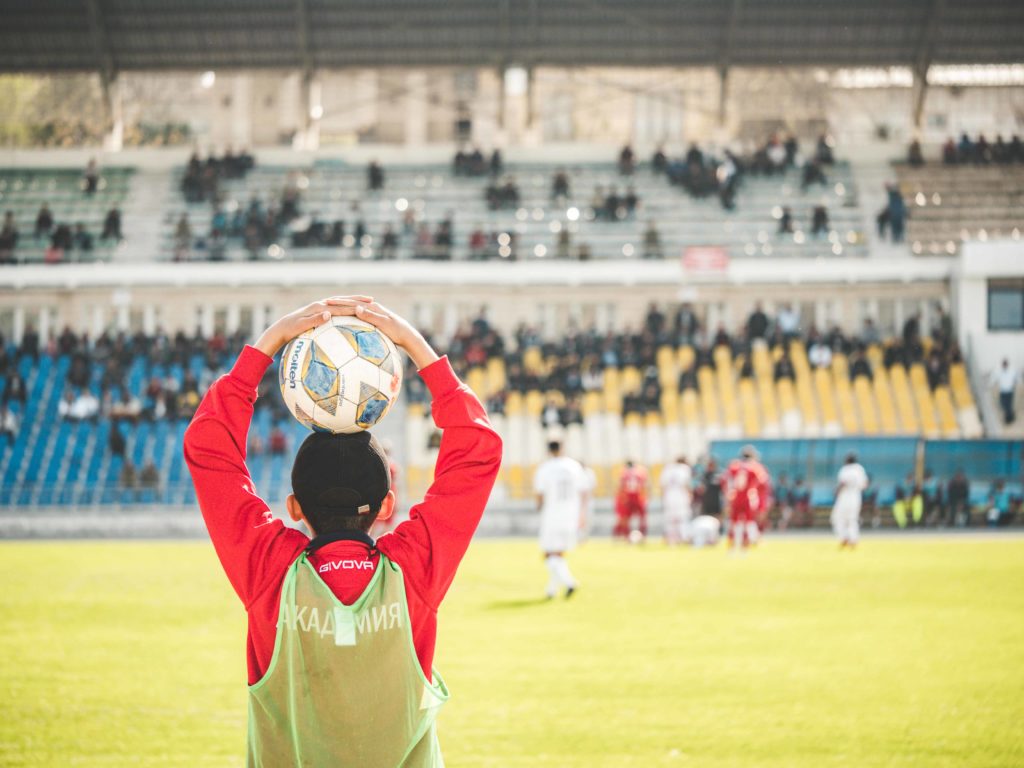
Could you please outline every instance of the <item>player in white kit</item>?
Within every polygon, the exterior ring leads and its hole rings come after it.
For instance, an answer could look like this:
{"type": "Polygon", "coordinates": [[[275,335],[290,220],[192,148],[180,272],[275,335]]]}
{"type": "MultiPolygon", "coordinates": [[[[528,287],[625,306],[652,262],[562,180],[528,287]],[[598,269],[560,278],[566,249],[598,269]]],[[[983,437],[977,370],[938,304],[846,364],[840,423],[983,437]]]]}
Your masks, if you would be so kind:
{"type": "Polygon", "coordinates": [[[534,490],[541,515],[539,541],[550,576],[546,592],[549,599],[554,597],[560,586],[565,586],[567,598],[574,593],[578,585],[563,555],[576,546],[578,533],[582,525],[588,487],[586,475],[581,465],[576,460],[562,455],[560,442],[552,441],[548,445],[550,457],[538,467],[534,480],[534,490]]]}
{"type": "Polygon", "coordinates": [[[680,457],[674,462],[666,466],[661,473],[660,484],[662,492],[665,538],[669,545],[692,541],[692,471],[685,458],[680,457]]]}
{"type": "Polygon", "coordinates": [[[840,548],[854,548],[859,541],[859,517],[861,508],[863,491],[868,487],[869,481],[866,471],[858,462],[855,453],[849,453],[846,458],[844,466],[838,471],[836,495],[831,517],[833,529],[840,542],[840,548]]]}

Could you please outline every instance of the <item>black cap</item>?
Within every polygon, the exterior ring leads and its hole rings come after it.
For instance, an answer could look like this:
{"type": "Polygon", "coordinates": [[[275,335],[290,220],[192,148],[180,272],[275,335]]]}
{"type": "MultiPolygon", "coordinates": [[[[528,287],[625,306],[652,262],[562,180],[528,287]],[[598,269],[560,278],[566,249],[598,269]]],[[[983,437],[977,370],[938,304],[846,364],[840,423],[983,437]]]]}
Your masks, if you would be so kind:
{"type": "Polygon", "coordinates": [[[369,432],[350,434],[335,434],[315,432],[304,440],[296,455],[292,470],[292,489],[305,515],[312,520],[324,520],[330,517],[345,517],[376,512],[391,487],[391,477],[387,456],[380,444],[369,432]]]}

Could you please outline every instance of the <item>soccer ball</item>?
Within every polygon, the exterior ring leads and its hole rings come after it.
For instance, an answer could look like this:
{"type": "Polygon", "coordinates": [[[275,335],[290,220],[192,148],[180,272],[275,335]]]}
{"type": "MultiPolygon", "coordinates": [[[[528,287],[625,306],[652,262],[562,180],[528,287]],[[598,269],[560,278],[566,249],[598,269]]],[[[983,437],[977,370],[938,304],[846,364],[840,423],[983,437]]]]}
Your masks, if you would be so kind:
{"type": "Polygon", "coordinates": [[[316,431],[334,433],[355,433],[371,428],[383,418],[397,398],[401,388],[402,366],[398,350],[387,336],[371,325],[350,316],[335,316],[325,323],[298,336],[286,346],[281,359],[279,382],[283,399],[293,416],[306,427],[316,431]]]}

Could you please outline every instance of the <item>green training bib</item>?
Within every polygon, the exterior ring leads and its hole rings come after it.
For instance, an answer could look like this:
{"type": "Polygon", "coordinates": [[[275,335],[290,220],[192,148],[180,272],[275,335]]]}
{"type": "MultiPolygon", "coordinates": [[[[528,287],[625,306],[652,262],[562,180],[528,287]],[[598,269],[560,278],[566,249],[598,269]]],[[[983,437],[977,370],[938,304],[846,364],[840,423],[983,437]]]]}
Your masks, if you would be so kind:
{"type": "Polygon", "coordinates": [[[449,695],[443,680],[434,669],[432,683],[424,675],[414,649],[402,571],[382,553],[378,566],[362,595],[349,607],[340,602],[318,575],[303,552],[289,568],[283,584],[274,653],[264,677],[249,688],[248,767],[253,768],[348,768],[444,768],[435,728],[436,715],[449,695]]]}

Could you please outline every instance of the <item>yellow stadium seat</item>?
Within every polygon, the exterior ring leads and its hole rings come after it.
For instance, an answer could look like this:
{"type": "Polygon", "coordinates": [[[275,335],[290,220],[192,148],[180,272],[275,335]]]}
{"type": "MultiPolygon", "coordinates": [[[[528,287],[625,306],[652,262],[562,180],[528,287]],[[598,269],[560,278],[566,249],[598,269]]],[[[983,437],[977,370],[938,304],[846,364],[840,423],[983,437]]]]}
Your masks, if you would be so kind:
{"type": "Polygon", "coordinates": [[[890,370],[890,383],[900,432],[907,434],[917,434],[919,430],[919,422],[914,404],[914,400],[905,368],[898,364],[892,366],[890,370]]]}
{"type": "Polygon", "coordinates": [[[802,419],[805,425],[820,425],[821,421],[815,399],[809,374],[798,375],[796,381],[795,387],[797,399],[802,419]]]}
{"type": "Polygon", "coordinates": [[[923,364],[917,362],[911,366],[909,374],[911,388],[919,418],[922,433],[929,437],[937,437],[939,433],[939,427],[936,417],[934,400],[928,383],[926,373],[923,364]]]}
{"type": "Polygon", "coordinates": [[[674,369],[675,365],[675,352],[671,346],[663,345],[657,349],[656,356],[656,364],[659,369],[667,368],[674,369]]]}
{"type": "Polygon", "coordinates": [[[844,354],[834,354],[831,367],[836,403],[840,426],[845,434],[857,434],[860,430],[858,415],[849,378],[848,360],[844,354]]]}
{"type": "Polygon", "coordinates": [[[759,376],[757,380],[757,391],[759,403],[763,424],[778,424],[780,416],[778,406],[775,383],[770,375],[766,376],[759,376]]]}
{"type": "Polygon", "coordinates": [[[728,427],[740,426],[740,410],[731,368],[727,366],[716,368],[716,380],[722,413],[723,423],[728,427]]]}
{"type": "Polygon", "coordinates": [[[950,371],[950,386],[956,407],[961,410],[969,409],[973,410],[975,406],[974,400],[965,367],[963,363],[956,363],[951,366],[950,371]]]}
{"type": "Polygon", "coordinates": [[[475,366],[470,368],[467,374],[467,384],[474,393],[481,399],[487,398],[487,380],[485,370],[481,367],[475,366]]]}
{"type": "Polygon", "coordinates": [[[742,419],[742,424],[745,436],[755,437],[761,435],[761,421],[759,417],[754,382],[748,378],[740,379],[738,389],[739,407],[742,419]]]}
{"type": "Polygon", "coordinates": [[[784,414],[798,410],[795,386],[791,379],[786,378],[779,381],[776,386],[778,397],[778,407],[780,412],[784,414]]]}
{"type": "Polygon", "coordinates": [[[584,418],[594,414],[600,411],[602,401],[600,393],[594,391],[590,391],[583,394],[581,406],[581,412],[584,418]]]}
{"type": "Polygon", "coordinates": [[[510,391],[506,399],[505,406],[506,417],[521,415],[524,411],[525,406],[524,399],[520,392],[516,391],[510,391]]]}
{"type": "Polygon", "coordinates": [[[934,395],[934,399],[939,418],[939,427],[944,437],[960,437],[961,433],[958,422],[950,388],[944,385],[936,388],[934,395]]]}
{"type": "Polygon", "coordinates": [[[539,417],[543,410],[545,402],[543,394],[538,390],[531,390],[526,393],[525,402],[527,416],[532,418],[539,417]]]}
{"type": "Polygon", "coordinates": [[[678,371],[684,371],[690,368],[695,363],[695,352],[692,346],[688,345],[684,345],[679,348],[676,354],[678,371]]]}
{"type": "Polygon", "coordinates": [[[718,425],[722,423],[716,389],[714,373],[708,367],[702,367],[698,372],[698,384],[700,392],[701,406],[705,426],[718,425]]]}
{"type": "Polygon", "coordinates": [[[500,357],[491,357],[487,363],[487,397],[506,389],[507,385],[506,370],[504,360],[500,357]]]}
{"type": "Polygon", "coordinates": [[[859,376],[853,383],[853,393],[860,419],[861,433],[868,435],[876,435],[879,431],[879,424],[876,404],[870,381],[866,376],[859,376]]]}
{"type": "Polygon", "coordinates": [[[823,427],[839,427],[839,422],[834,391],[834,385],[828,371],[823,368],[816,368],[813,373],[815,392],[820,407],[823,427]]]}
{"type": "Polygon", "coordinates": [[[883,365],[884,355],[883,351],[880,345],[875,343],[868,346],[866,352],[866,358],[874,371],[883,365]]]}
{"type": "Polygon", "coordinates": [[[642,375],[639,369],[635,366],[624,366],[621,371],[621,391],[624,393],[636,393],[641,389],[642,379],[642,375]]]}
{"type": "Polygon", "coordinates": [[[876,368],[872,387],[877,405],[880,430],[883,434],[891,435],[900,434],[900,425],[896,415],[896,410],[887,369],[881,365],[876,368]]]}
{"type": "Polygon", "coordinates": [[[688,426],[700,426],[700,415],[698,397],[697,392],[692,389],[687,389],[679,396],[680,406],[680,412],[682,416],[682,422],[688,426]]]}
{"type": "Polygon", "coordinates": [[[543,363],[541,351],[538,347],[527,347],[523,353],[523,366],[526,371],[533,374],[539,374],[543,373],[543,363]]]}
{"type": "Polygon", "coordinates": [[[679,410],[678,408],[679,400],[678,396],[673,388],[664,388],[661,393],[660,398],[660,412],[666,423],[676,423],[679,419],[679,410]]]}

